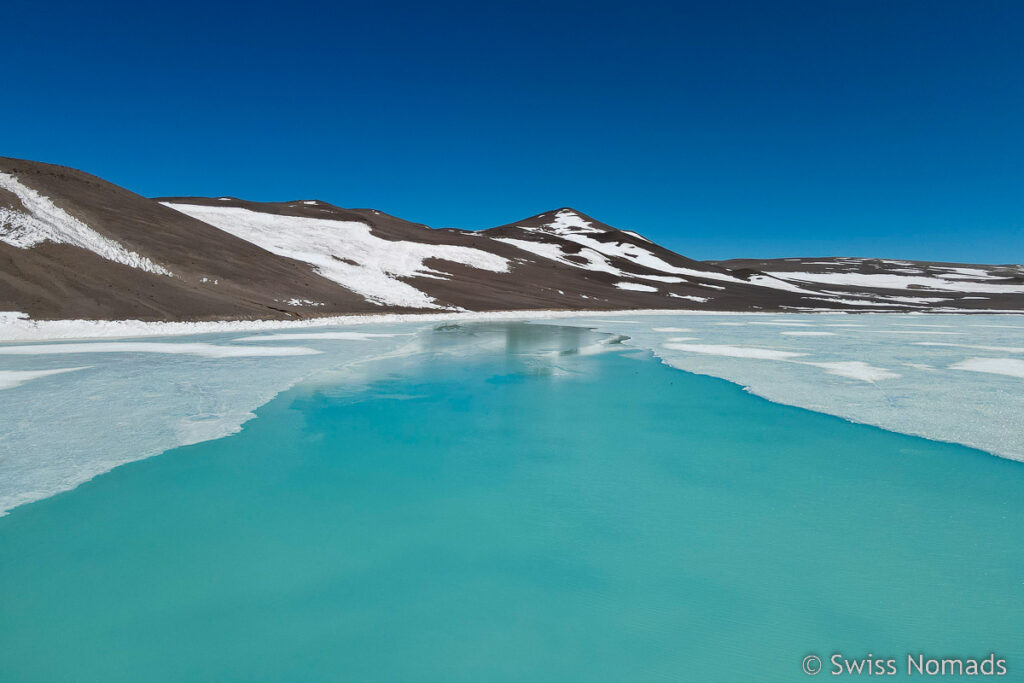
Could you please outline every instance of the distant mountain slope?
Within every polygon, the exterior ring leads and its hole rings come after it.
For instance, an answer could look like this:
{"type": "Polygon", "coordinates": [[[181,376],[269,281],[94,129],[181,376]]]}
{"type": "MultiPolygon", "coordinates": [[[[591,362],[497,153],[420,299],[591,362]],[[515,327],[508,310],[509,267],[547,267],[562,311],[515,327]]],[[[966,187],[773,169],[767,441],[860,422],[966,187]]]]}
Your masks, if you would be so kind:
{"type": "Polygon", "coordinates": [[[483,233],[450,229],[436,230],[369,209],[342,209],[313,199],[267,205],[228,198],[159,198],[164,205],[286,257],[308,263],[325,277],[383,308],[406,307],[420,310],[460,308],[470,310],[660,308],[672,307],[672,302],[656,291],[634,291],[616,286],[617,279],[585,273],[574,266],[559,263],[494,239],[483,233]]]}
{"type": "Polygon", "coordinates": [[[150,200],[79,170],[0,157],[0,311],[19,311],[39,320],[60,318],[170,320],[285,318],[392,311],[664,308],[729,311],[848,310],[1024,310],[1024,270],[1019,266],[982,266],[839,258],[699,262],[674,253],[633,232],[616,229],[567,207],[480,232],[431,228],[370,209],[345,209],[312,199],[262,204],[234,198],[168,197],[150,200]]]}
{"type": "Polygon", "coordinates": [[[738,275],[716,265],[692,260],[662,247],[634,232],[613,228],[570,208],[563,208],[514,223],[483,231],[482,234],[504,244],[509,244],[542,258],[575,268],[586,278],[601,281],[626,291],[645,291],[662,298],[676,301],[674,307],[689,308],[757,309],[800,304],[799,288],[780,280],[756,273],[738,275]]]}
{"type": "Polygon", "coordinates": [[[816,289],[821,293],[807,299],[811,302],[885,308],[952,308],[973,310],[988,309],[1020,310],[1024,305],[1024,265],[985,265],[844,257],[818,257],[820,258],[744,259],[710,262],[714,265],[740,272],[762,272],[800,287],[816,289]]]}

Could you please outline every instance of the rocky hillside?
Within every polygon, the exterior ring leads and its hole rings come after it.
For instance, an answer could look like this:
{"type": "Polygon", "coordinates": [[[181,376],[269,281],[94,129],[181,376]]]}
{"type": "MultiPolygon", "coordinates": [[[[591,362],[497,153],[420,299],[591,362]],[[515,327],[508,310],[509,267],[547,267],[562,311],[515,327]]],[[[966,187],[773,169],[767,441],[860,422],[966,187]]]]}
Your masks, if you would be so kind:
{"type": "Polygon", "coordinates": [[[0,158],[0,311],[18,311],[37,319],[105,319],[186,320],[288,318],[386,311],[641,308],[719,310],[1024,310],[1024,270],[1019,266],[987,266],[837,258],[699,262],[672,252],[634,232],[613,228],[569,207],[550,211],[511,224],[480,231],[438,230],[370,209],[344,209],[314,199],[260,204],[233,198],[146,198],[78,170],[34,162],[0,158]]]}

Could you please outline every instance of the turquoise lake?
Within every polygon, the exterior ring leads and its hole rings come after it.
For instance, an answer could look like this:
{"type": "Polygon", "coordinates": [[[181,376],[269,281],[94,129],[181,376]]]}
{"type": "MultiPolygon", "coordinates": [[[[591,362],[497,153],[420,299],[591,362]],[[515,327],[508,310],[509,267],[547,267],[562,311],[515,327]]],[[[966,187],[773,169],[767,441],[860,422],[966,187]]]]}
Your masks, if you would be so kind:
{"type": "Polygon", "coordinates": [[[904,679],[906,654],[1006,659],[1010,681],[1024,676],[1024,465],[976,450],[900,434],[761,399],[726,381],[674,370],[645,352],[612,343],[588,354],[597,335],[582,328],[509,323],[437,326],[419,353],[375,360],[356,383],[328,371],[277,396],[237,433],[119,467],[70,491],[20,507],[0,519],[0,681],[766,681],[833,680],[828,667],[814,680],[799,669],[805,654],[896,657],[904,679]]]}

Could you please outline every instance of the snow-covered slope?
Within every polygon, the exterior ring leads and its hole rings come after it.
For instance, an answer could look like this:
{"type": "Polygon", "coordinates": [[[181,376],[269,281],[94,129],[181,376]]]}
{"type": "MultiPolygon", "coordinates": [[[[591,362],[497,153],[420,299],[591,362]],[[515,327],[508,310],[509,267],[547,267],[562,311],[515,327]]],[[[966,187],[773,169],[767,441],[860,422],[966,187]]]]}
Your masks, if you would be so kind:
{"type": "MultiPolygon", "coordinates": [[[[1024,294],[1024,284],[1005,284],[1009,278],[984,274],[968,278],[955,270],[943,269],[939,270],[933,267],[933,274],[927,275],[907,275],[900,273],[818,272],[771,272],[770,275],[793,282],[845,286],[857,288],[880,289],[909,289],[930,290],[938,292],[1024,294]]],[[[978,269],[969,269],[974,271],[983,272],[978,269]]],[[[901,269],[904,273],[910,269],[901,269]]]]}
{"type": "Polygon", "coordinates": [[[311,198],[285,202],[253,202],[230,197],[185,197],[145,198],[78,170],[34,162],[0,158],[0,312],[19,312],[37,320],[68,319],[170,321],[310,318],[345,314],[428,311],[686,309],[706,311],[796,311],[819,310],[894,311],[1024,311],[1024,270],[1019,266],[985,266],[835,258],[700,262],[673,252],[632,231],[616,229],[567,206],[485,231],[434,229],[371,209],[345,209],[311,198]]]}
{"type": "Polygon", "coordinates": [[[126,248],[121,244],[98,233],[87,225],[53,204],[51,200],[21,183],[12,175],[0,171],[0,187],[17,197],[19,207],[0,207],[0,241],[22,249],[28,249],[46,241],[58,244],[65,244],[87,250],[107,260],[152,273],[171,276],[171,272],[148,259],[126,248]]]}
{"type": "MultiPolygon", "coordinates": [[[[570,208],[563,208],[556,211],[538,215],[520,222],[485,231],[492,238],[538,256],[583,270],[607,273],[632,282],[634,286],[622,288],[638,291],[660,291],[640,288],[644,280],[673,284],[683,284],[723,291],[731,285],[744,292],[751,286],[792,292],[817,293],[764,274],[755,274],[741,277],[714,265],[691,260],[665,249],[634,232],[617,229],[594,220],[570,208]]],[[[680,292],[665,287],[664,295],[681,297],[680,292]]]]}
{"type": "Polygon", "coordinates": [[[1020,309],[1024,292],[1024,266],[1011,264],[995,265],[957,264],[900,260],[842,257],[818,258],[744,259],[716,262],[718,266],[745,271],[758,271],[799,288],[816,290],[817,294],[807,297],[808,305],[837,304],[885,309],[940,310],[1020,309]]]}
{"type": "Polygon", "coordinates": [[[425,265],[425,260],[432,259],[460,264],[491,272],[508,272],[509,260],[501,256],[471,247],[386,240],[373,234],[369,225],[363,222],[263,213],[246,208],[165,202],[167,206],[255,244],[273,253],[311,264],[319,274],[379,305],[415,308],[442,308],[435,299],[399,278],[423,277],[449,279],[449,274],[425,265]]]}
{"type": "Polygon", "coordinates": [[[379,307],[317,274],[308,264],[284,258],[109,182],[74,169],[23,160],[0,158],[3,184],[0,188],[0,212],[4,216],[0,246],[0,311],[20,311],[36,319],[92,319],[187,320],[293,318],[305,316],[309,306],[284,303],[312,301],[324,304],[314,309],[324,315],[371,311],[379,307]]]}

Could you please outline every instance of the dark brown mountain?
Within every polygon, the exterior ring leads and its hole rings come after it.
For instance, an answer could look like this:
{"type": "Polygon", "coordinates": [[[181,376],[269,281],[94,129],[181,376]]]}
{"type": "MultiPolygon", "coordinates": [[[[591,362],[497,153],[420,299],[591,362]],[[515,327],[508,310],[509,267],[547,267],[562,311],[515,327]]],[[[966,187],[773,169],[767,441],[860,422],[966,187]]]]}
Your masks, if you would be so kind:
{"type": "Polygon", "coordinates": [[[78,170],[0,157],[0,311],[19,311],[37,319],[107,319],[182,320],[296,318],[354,313],[444,310],[609,309],[636,308],[718,310],[1024,310],[1024,270],[1020,267],[835,258],[699,262],[674,253],[630,231],[616,229],[567,207],[480,232],[431,228],[370,209],[343,209],[314,199],[261,204],[234,198],[146,198],[78,170]]]}

